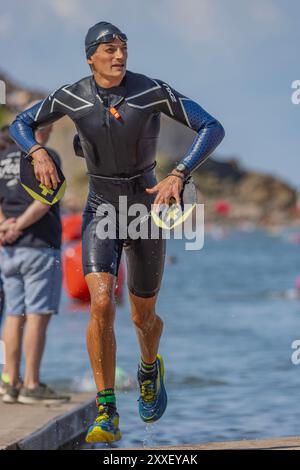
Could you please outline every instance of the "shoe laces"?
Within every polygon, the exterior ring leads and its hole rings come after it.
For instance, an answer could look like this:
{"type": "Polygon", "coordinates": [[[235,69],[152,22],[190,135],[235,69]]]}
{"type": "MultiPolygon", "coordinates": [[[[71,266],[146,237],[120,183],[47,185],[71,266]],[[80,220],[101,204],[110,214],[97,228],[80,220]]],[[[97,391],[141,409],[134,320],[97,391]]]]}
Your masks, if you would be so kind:
{"type": "Polygon", "coordinates": [[[142,398],[144,402],[149,403],[153,401],[154,401],[156,394],[156,379],[151,379],[153,380],[144,380],[141,384],[141,398],[142,398]]]}
{"type": "Polygon", "coordinates": [[[101,405],[99,405],[98,408],[98,416],[97,416],[95,421],[99,423],[100,422],[106,421],[111,419],[111,415],[113,414],[113,410],[111,410],[109,406],[101,405]]]}

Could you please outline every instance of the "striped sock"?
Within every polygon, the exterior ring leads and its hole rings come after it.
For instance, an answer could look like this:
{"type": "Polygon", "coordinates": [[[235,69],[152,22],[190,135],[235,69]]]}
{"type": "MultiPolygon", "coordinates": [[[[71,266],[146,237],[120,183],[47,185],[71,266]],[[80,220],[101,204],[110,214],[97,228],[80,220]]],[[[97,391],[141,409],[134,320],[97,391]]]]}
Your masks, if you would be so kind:
{"type": "Polygon", "coordinates": [[[116,399],[114,391],[114,389],[107,389],[97,392],[96,401],[97,406],[104,405],[108,406],[112,411],[116,409],[116,399]]]}
{"type": "Polygon", "coordinates": [[[157,365],[155,360],[153,363],[147,363],[141,358],[140,370],[144,373],[143,374],[151,375],[151,376],[155,374],[157,369],[157,365]]]}

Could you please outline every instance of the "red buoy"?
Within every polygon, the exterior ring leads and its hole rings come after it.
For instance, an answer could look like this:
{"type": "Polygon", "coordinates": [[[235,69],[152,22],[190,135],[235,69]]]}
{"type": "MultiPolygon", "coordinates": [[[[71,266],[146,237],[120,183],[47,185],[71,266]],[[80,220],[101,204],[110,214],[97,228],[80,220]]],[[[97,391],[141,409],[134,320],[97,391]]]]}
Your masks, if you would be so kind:
{"type": "MultiPolygon", "coordinates": [[[[90,296],[87,284],[85,280],[82,265],[82,245],[81,241],[73,244],[67,248],[63,254],[63,259],[64,287],[69,297],[84,302],[89,302],[90,296]]],[[[119,301],[122,297],[123,287],[125,276],[125,269],[123,264],[121,262],[119,269],[118,277],[115,290],[115,295],[119,301]]]]}
{"type": "Polygon", "coordinates": [[[231,204],[224,200],[220,200],[215,203],[215,211],[217,214],[224,215],[229,215],[229,214],[231,210],[231,204]]]}
{"type": "Polygon", "coordinates": [[[76,240],[80,240],[81,238],[82,217],[81,213],[78,213],[74,214],[70,214],[62,216],[62,240],[64,243],[76,240]]]}
{"type": "Polygon", "coordinates": [[[64,286],[68,294],[72,298],[77,299],[81,301],[86,302],[90,300],[90,296],[87,284],[85,280],[82,265],[82,245],[81,241],[74,244],[66,249],[63,255],[63,264],[64,282],[64,286]]]}

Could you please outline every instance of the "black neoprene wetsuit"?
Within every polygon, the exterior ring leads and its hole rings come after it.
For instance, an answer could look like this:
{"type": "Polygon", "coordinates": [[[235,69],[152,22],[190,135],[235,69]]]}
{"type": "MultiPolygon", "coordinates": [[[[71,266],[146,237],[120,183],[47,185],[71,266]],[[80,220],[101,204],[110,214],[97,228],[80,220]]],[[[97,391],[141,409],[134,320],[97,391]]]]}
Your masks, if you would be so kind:
{"type": "Polygon", "coordinates": [[[127,71],[120,85],[107,89],[100,88],[91,75],[71,85],[66,85],[54,91],[44,100],[18,115],[10,127],[11,136],[26,153],[37,143],[34,137],[34,130],[39,127],[56,121],[66,114],[72,119],[76,127],[87,166],[89,177],[89,194],[83,217],[83,263],[85,275],[91,272],[107,272],[117,275],[123,245],[127,256],[129,290],[136,295],[149,298],[158,292],[163,271],[165,251],[165,242],[164,238],[154,239],[122,239],[118,237],[114,239],[99,239],[96,233],[96,227],[100,216],[95,213],[98,205],[108,202],[116,206],[119,195],[127,195],[129,204],[133,202],[144,203],[149,209],[156,196],[145,193],[145,188],[153,187],[156,183],[153,167],[155,163],[156,148],[160,127],[160,114],[163,113],[197,132],[194,142],[179,164],[187,175],[207,159],[224,137],[224,130],[220,123],[196,103],[173,89],[161,80],[155,80],[143,75],[127,71]],[[111,106],[117,110],[120,117],[116,118],[110,111],[111,106]],[[135,178],[131,178],[140,173],[144,174],[135,178]]]}

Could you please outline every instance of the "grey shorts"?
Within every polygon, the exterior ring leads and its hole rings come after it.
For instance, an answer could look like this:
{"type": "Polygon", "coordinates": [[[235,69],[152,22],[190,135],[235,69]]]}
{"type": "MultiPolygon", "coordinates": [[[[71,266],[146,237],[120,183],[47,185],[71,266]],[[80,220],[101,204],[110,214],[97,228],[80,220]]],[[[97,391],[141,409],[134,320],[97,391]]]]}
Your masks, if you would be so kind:
{"type": "Polygon", "coordinates": [[[61,293],[62,280],[61,257],[60,250],[51,248],[11,247],[4,246],[0,250],[0,261],[5,297],[6,306],[5,310],[7,315],[42,314],[56,314],[58,311],[61,293]]]}

